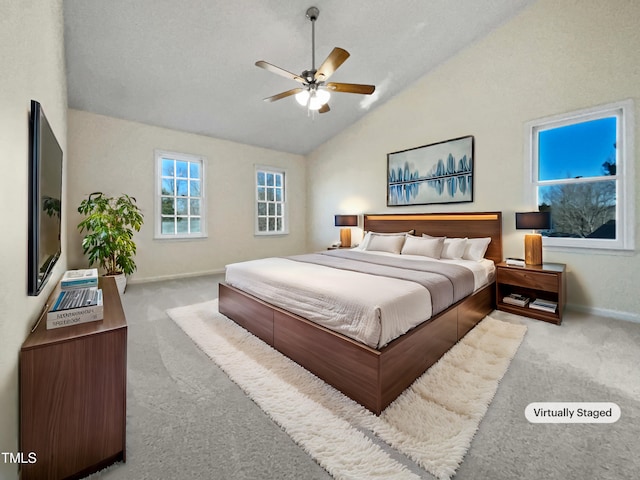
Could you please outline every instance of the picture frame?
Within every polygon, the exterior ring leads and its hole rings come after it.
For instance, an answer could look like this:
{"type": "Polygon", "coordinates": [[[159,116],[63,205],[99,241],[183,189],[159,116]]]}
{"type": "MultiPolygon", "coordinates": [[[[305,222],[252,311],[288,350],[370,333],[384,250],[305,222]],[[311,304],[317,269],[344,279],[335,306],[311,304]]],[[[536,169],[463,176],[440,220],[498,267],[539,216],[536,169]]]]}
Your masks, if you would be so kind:
{"type": "Polygon", "coordinates": [[[474,164],[474,136],[465,136],[387,154],[387,206],[402,206],[473,202],[474,164]]]}

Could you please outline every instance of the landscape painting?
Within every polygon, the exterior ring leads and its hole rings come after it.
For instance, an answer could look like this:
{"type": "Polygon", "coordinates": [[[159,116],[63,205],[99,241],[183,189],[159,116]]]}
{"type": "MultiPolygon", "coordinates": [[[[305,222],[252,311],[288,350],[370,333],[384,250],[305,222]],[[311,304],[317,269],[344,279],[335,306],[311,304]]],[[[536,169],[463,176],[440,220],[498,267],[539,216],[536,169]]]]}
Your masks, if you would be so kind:
{"type": "Polygon", "coordinates": [[[423,205],[431,204],[473,202],[474,136],[466,136],[402,151],[387,154],[387,206],[423,205]]]}

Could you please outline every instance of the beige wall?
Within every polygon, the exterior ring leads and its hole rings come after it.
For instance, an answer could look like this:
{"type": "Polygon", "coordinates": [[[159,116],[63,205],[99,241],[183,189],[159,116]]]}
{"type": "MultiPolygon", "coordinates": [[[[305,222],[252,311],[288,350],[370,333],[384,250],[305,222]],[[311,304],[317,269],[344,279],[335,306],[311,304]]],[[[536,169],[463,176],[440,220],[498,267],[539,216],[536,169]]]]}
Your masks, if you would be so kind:
{"type": "MultiPolygon", "coordinates": [[[[66,257],[63,255],[43,293],[36,297],[26,296],[27,284],[28,181],[28,124],[31,99],[39,100],[66,156],[66,116],[67,112],[66,83],[64,68],[62,10],[62,0],[35,0],[27,2],[0,0],[0,56],[2,67],[0,78],[0,161],[2,184],[0,191],[0,202],[5,230],[0,237],[1,268],[0,287],[0,452],[18,452],[18,357],[21,346],[44,304],[48,295],[66,267],[66,257]]],[[[17,466],[0,460],[0,478],[9,480],[17,477],[17,466]]],[[[67,233],[63,225],[62,235],[63,243],[67,233]]]]}
{"type": "MultiPolygon", "coordinates": [[[[309,249],[320,249],[338,239],[338,231],[332,224],[335,213],[376,213],[388,211],[412,211],[501,210],[504,216],[505,256],[523,256],[523,235],[514,229],[514,212],[529,209],[523,194],[524,176],[524,124],[533,119],[631,98],[635,101],[636,226],[640,208],[638,151],[640,147],[640,31],[640,3],[626,0],[566,2],[541,0],[495,31],[418,81],[410,88],[377,109],[338,137],[328,142],[308,156],[309,249]],[[386,208],[386,153],[440,141],[465,135],[475,135],[475,201],[469,204],[386,208]]],[[[582,251],[564,252],[545,249],[545,260],[568,263],[568,302],[576,307],[639,321],[640,304],[635,283],[625,280],[636,277],[640,267],[639,253],[615,254],[607,252],[582,251]]],[[[640,231],[636,231],[636,246],[640,241],[640,231]]]]}
{"type": "Polygon", "coordinates": [[[135,197],[145,216],[145,222],[141,231],[135,234],[137,249],[136,262],[138,269],[131,278],[132,282],[153,280],[222,271],[227,263],[258,257],[301,253],[306,245],[305,217],[306,213],[306,169],[304,157],[202,136],[165,129],[69,109],[69,161],[68,196],[69,266],[78,268],[86,267],[87,263],[80,246],[81,238],[76,227],[81,218],[77,212],[77,206],[90,192],[101,191],[109,195],[129,194],[135,197]],[[185,240],[154,240],[154,149],[206,156],[206,185],[208,238],[185,240]],[[288,188],[290,233],[284,236],[270,237],[254,236],[254,168],[256,164],[285,168],[288,188]]]}

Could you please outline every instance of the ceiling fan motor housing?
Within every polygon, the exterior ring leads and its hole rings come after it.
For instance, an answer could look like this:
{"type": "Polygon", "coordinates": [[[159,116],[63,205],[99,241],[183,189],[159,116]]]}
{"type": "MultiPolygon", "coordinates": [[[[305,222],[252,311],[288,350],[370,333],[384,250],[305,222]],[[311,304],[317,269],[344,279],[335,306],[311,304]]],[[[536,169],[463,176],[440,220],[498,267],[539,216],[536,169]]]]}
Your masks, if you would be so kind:
{"type": "Polygon", "coordinates": [[[315,69],[313,70],[306,70],[301,73],[301,77],[305,79],[309,84],[314,83],[315,83],[315,77],[316,71],[315,69]]]}

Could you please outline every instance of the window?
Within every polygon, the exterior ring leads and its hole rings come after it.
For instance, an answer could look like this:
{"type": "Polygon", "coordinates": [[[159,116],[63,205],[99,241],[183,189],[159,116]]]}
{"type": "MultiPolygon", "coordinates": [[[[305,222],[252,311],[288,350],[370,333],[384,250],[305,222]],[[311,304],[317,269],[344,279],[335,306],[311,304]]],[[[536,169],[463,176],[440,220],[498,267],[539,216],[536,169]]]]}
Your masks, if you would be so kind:
{"type": "Polygon", "coordinates": [[[156,221],[155,234],[156,238],[189,238],[206,236],[204,181],[205,158],[192,155],[161,151],[155,151],[156,165],[156,221]]]}
{"type": "Polygon", "coordinates": [[[255,231],[256,235],[263,235],[284,234],[288,233],[286,205],[286,192],[285,171],[283,170],[270,167],[256,167],[256,216],[255,231]]]}
{"type": "Polygon", "coordinates": [[[624,102],[534,121],[527,124],[528,152],[530,172],[527,180],[531,203],[536,204],[539,211],[551,211],[552,229],[543,233],[545,246],[596,248],[627,250],[633,249],[634,222],[633,203],[633,105],[631,100],[624,102]]]}

